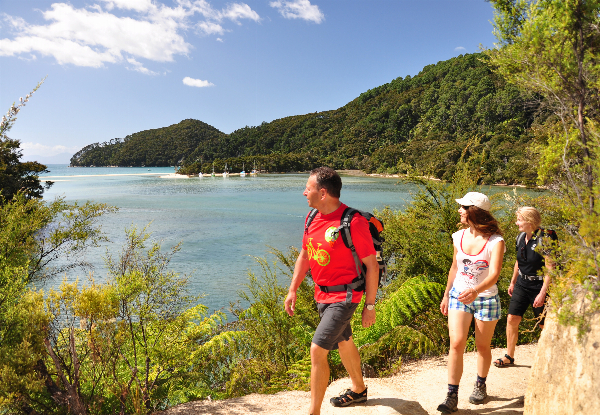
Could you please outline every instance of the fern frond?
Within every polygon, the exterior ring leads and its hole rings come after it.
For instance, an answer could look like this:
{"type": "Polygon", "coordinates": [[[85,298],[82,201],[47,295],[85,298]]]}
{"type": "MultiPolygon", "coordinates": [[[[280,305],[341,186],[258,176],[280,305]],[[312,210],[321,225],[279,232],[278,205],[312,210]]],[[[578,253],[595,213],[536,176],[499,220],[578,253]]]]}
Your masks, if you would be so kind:
{"type": "Polygon", "coordinates": [[[377,316],[376,323],[368,329],[364,329],[361,324],[360,318],[360,314],[356,314],[357,318],[353,319],[353,326],[354,338],[359,345],[373,343],[399,326],[409,325],[415,318],[419,314],[432,307],[437,307],[441,300],[445,288],[442,284],[430,281],[423,277],[415,277],[404,282],[397,291],[390,293],[386,299],[377,305],[377,316]]]}
{"type": "Polygon", "coordinates": [[[213,359],[225,360],[225,358],[238,352],[243,348],[247,338],[247,333],[244,331],[226,331],[214,336],[208,341],[200,346],[194,353],[192,357],[192,361],[196,358],[203,358],[209,356],[213,359]]]}

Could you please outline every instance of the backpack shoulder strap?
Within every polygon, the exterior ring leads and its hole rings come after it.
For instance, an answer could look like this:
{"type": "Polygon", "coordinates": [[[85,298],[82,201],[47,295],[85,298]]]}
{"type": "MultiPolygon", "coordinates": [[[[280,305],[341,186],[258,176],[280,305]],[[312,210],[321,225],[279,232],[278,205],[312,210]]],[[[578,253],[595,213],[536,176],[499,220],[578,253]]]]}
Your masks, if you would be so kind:
{"type": "Polygon", "coordinates": [[[351,222],[353,218],[356,213],[360,213],[359,211],[351,207],[347,207],[344,211],[341,217],[340,221],[339,232],[346,247],[354,251],[354,245],[352,241],[350,228],[351,222]]]}
{"type": "Polygon", "coordinates": [[[305,233],[308,233],[308,229],[313,220],[318,212],[319,211],[315,208],[313,208],[309,213],[306,219],[305,226],[305,233]]]}
{"type": "Polygon", "coordinates": [[[347,207],[344,211],[340,220],[339,233],[343,241],[345,246],[350,249],[352,253],[354,258],[357,271],[357,275],[364,277],[364,273],[361,260],[356,252],[356,249],[353,243],[351,235],[351,221],[355,214],[359,213],[361,212],[353,208],[347,207]]]}
{"type": "Polygon", "coordinates": [[[520,246],[521,241],[523,241],[526,235],[526,233],[524,232],[522,232],[517,236],[516,241],[516,246],[518,250],[519,244],[520,246]]]}

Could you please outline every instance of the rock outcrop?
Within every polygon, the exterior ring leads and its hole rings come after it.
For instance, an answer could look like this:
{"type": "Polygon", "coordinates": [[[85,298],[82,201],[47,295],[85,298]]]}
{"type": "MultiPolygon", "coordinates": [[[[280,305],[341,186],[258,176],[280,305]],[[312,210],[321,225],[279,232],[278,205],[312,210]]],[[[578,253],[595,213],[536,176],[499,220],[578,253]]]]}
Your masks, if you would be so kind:
{"type": "MultiPolygon", "coordinates": [[[[561,414],[578,415],[591,415],[600,414],[600,311],[591,314],[589,331],[585,332],[579,339],[577,335],[577,328],[573,326],[563,326],[558,323],[556,313],[550,312],[546,320],[546,324],[539,341],[525,398],[525,415],[557,415],[561,414]]],[[[576,312],[590,311],[590,303],[589,299],[580,298],[574,305],[576,312]]]]}

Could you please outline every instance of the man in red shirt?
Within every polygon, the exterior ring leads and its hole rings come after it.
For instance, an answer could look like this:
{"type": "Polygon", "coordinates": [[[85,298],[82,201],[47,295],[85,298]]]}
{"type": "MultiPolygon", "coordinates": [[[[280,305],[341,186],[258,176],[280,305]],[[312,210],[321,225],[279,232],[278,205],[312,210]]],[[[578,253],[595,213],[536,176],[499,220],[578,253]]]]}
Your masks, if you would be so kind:
{"type": "MultiPolygon", "coordinates": [[[[312,170],[303,194],[307,199],[309,207],[316,208],[318,212],[305,232],[303,239],[303,248],[297,259],[290,288],[284,303],[286,312],[293,317],[296,298],[296,292],[309,269],[315,284],[315,298],[321,319],[311,343],[311,404],[309,414],[319,415],[322,402],[328,384],[330,371],[327,360],[328,351],[338,349],[342,361],[352,381],[352,386],[340,396],[330,399],[333,406],[343,406],[366,401],[367,397],[367,389],[363,380],[359,352],[352,338],[350,321],[355,310],[362,299],[363,292],[350,289],[340,291],[324,288],[349,284],[357,277],[357,268],[352,252],[345,245],[337,230],[343,213],[347,206],[340,202],[341,178],[333,169],[324,167],[312,170]]],[[[352,239],[359,257],[367,269],[366,274],[365,306],[362,311],[362,327],[369,327],[375,323],[375,299],[378,286],[379,270],[368,222],[362,215],[355,215],[350,226],[352,239]]]]}

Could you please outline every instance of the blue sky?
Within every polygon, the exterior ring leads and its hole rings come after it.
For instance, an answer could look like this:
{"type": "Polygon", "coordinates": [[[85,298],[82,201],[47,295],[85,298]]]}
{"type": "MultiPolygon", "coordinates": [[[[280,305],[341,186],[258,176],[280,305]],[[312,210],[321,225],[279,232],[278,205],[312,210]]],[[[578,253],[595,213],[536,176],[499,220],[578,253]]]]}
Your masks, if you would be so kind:
{"type": "Polygon", "coordinates": [[[480,44],[491,48],[495,40],[490,22],[493,17],[492,6],[483,0],[76,0],[66,2],[27,0],[0,0],[0,110],[6,112],[12,103],[25,96],[44,76],[48,78],[19,114],[9,137],[21,140],[25,160],[36,159],[43,162],[67,162],[69,156],[87,144],[106,141],[144,130],[168,126],[189,118],[201,120],[226,133],[283,117],[340,108],[363,92],[400,76],[415,75],[425,66],[462,54],[477,52],[480,44]]]}

